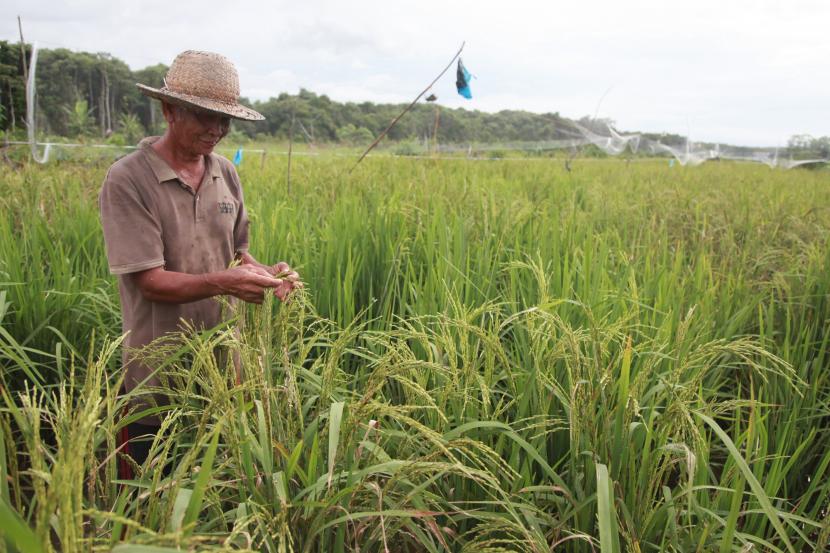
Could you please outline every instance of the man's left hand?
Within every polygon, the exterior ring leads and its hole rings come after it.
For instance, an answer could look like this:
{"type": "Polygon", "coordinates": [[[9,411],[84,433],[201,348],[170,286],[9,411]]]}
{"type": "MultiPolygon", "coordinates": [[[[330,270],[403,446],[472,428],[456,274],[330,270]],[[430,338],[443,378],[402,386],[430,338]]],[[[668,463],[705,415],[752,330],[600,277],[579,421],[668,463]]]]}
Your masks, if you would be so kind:
{"type": "Polygon", "coordinates": [[[300,279],[299,274],[295,271],[284,261],[271,266],[260,263],[249,252],[245,252],[240,254],[238,258],[242,264],[250,264],[262,268],[280,280],[281,282],[273,288],[275,294],[281,301],[285,301],[294,290],[304,288],[303,282],[300,279]]]}
{"type": "Polygon", "coordinates": [[[270,272],[278,279],[283,282],[274,288],[274,293],[281,301],[285,301],[293,290],[303,288],[303,284],[297,272],[293,270],[286,262],[280,262],[269,268],[270,272]]]}

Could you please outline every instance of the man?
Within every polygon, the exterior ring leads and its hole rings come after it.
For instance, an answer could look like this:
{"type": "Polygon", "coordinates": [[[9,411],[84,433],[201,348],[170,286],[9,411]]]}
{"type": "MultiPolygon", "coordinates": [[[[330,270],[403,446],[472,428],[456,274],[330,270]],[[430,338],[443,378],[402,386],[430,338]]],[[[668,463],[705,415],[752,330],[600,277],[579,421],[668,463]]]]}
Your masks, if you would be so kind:
{"type": "MultiPolygon", "coordinates": [[[[238,75],[232,63],[221,55],[205,52],[185,51],[174,59],[161,90],[138,84],[143,94],[160,99],[168,126],[163,136],[143,139],[137,151],[119,160],[110,168],[100,194],[99,203],[110,271],[118,277],[124,332],[128,333],[124,343],[125,392],[141,384],[160,385],[151,368],[135,357],[135,350],[166,334],[180,332],[184,323],[201,330],[221,323],[222,309],[215,296],[232,296],[247,302],[261,303],[265,293],[275,293],[282,301],[302,283],[285,261],[272,266],[259,263],[248,251],[248,221],[238,174],[230,162],[212,152],[228,131],[230,119],[262,120],[264,116],[238,103],[239,92],[238,75]]],[[[161,421],[152,415],[126,427],[120,436],[134,460],[141,465],[148,453],[149,441],[134,441],[134,437],[155,434],[161,421]]]]}

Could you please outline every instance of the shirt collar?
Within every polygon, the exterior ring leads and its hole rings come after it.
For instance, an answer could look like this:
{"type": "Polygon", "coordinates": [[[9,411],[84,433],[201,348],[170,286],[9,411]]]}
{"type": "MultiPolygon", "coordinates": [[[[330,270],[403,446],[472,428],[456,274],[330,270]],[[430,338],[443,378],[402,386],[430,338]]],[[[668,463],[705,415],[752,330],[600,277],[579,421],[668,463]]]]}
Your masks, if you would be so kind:
{"type": "MultiPolygon", "coordinates": [[[[178,179],[178,175],[169,165],[151,146],[155,142],[161,137],[156,136],[144,138],[139,144],[139,148],[145,152],[145,156],[151,168],[159,183],[178,179]]],[[[215,158],[216,154],[212,154],[205,157],[207,168],[212,178],[221,177],[220,163],[215,158]]]]}
{"type": "Polygon", "coordinates": [[[179,178],[175,172],[158,154],[151,146],[155,142],[161,137],[156,136],[144,138],[139,144],[139,148],[145,153],[145,158],[156,177],[159,183],[179,178]]]}
{"type": "Polygon", "coordinates": [[[221,177],[220,161],[217,158],[217,154],[212,153],[208,156],[206,156],[206,161],[208,164],[208,169],[212,177],[215,178],[221,177]]]}

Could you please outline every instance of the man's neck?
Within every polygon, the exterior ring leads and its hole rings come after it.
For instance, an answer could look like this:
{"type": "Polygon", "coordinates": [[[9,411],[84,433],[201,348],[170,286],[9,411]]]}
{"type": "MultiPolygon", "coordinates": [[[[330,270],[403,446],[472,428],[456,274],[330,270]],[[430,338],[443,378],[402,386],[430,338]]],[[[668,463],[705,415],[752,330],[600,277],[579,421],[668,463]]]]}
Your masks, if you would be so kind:
{"type": "Polygon", "coordinates": [[[204,162],[204,156],[200,154],[184,150],[176,146],[168,131],[150,146],[160,155],[175,169],[178,167],[191,168],[199,165],[204,162]]]}
{"type": "Polygon", "coordinates": [[[183,150],[177,147],[167,131],[164,135],[155,142],[151,144],[151,147],[183,180],[195,190],[199,188],[200,183],[206,167],[205,158],[203,155],[183,150]]]}

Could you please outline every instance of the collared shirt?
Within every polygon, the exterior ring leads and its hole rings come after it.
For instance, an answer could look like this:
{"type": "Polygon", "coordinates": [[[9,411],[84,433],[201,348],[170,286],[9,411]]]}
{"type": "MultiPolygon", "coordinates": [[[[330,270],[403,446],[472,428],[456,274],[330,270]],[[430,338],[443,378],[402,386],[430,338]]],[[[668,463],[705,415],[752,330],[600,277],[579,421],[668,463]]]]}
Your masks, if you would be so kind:
{"type": "MultiPolygon", "coordinates": [[[[241,186],[237,172],[229,161],[215,154],[206,156],[205,174],[197,192],[182,181],[175,172],[150,146],[159,137],[150,137],[142,141],[138,150],[116,162],[109,170],[99,196],[100,213],[110,271],[118,277],[124,332],[128,333],[124,343],[125,390],[130,390],[150,375],[153,369],[135,357],[134,351],[167,334],[180,332],[189,326],[196,329],[210,328],[222,322],[222,307],[216,297],[183,304],[160,303],[146,300],[136,284],[135,273],[162,266],[169,271],[197,274],[225,270],[240,252],[248,251],[248,219],[244,206],[241,186]]],[[[159,385],[158,379],[154,376],[147,384],[159,385]]]]}

